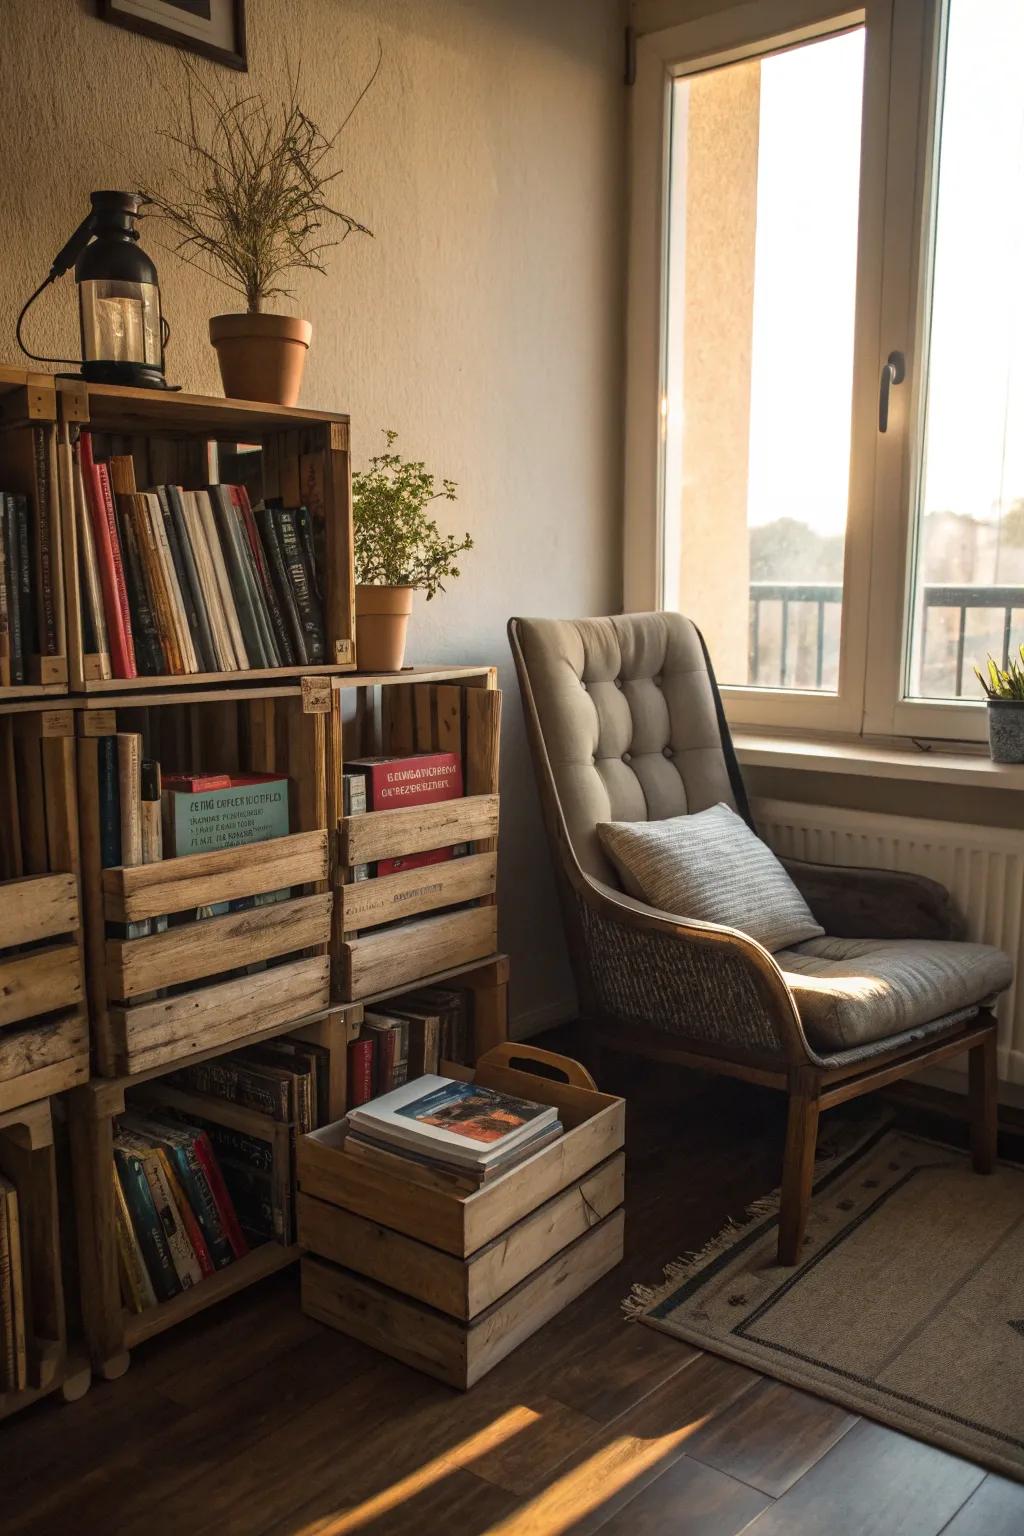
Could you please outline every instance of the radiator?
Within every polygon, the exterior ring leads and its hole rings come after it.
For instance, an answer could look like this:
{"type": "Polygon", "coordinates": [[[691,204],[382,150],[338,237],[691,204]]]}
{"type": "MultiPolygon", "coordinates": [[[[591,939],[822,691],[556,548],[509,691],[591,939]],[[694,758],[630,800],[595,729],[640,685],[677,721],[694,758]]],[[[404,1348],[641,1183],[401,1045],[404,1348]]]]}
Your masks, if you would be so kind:
{"type": "MultiPolygon", "coordinates": [[[[801,804],[769,799],[754,800],[752,810],[760,834],[780,856],[828,864],[883,868],[928,876],[947,887],[967,922],[969,939],[998,946],[1012,956],[1017,980],[999,1002],[999,1076],[1004,1082],[1024,1085],[1024,883],[1024,832],[801,804]]],[[[965,1056],[950,1062],[951,1067],[966,1073],[965,1056]]]]}

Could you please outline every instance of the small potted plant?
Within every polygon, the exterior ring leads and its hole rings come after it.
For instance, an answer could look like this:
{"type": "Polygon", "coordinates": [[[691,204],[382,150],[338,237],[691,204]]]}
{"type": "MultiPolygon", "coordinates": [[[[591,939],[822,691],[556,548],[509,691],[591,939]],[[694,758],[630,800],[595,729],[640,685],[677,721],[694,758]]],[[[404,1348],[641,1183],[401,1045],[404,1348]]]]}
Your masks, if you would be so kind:
{"type": "Polygon", "coordinates": [[[196,68],[185,60],[183,89],[170,126],[160,131],[179,159],[164,190],[146,184],[143,196],[151,214],[166,221],[177,237],[170,249],[244,298],[246,310],[213,316],[209,322],[226,396],[289,405],[296,405],[313,328],[308,320],[266,311],[267,302],[293,296],[279,279],[295,269],[325,273],[324,254],[352,233],[371,234],[369,229],[328,202],[330,186],[342,172],[330,164],[341,133],[375,77],[380,64],[340,126],[329,138],[299,104],[299,75],[293,76],[287,101],[276,107],[257,92],[206,84],[196,68]]]}
{"type": "Polygon", "coordinates": [[[444,478],[439,483],[422,462],[404,461],[393,449],[398,433],[385,429],[386,450],[370,459],[367,469],[353,474],[353,498],[356,584],[356,660],[361,671],[397,671],[402,668],[414,592],[421,589],[431,601],[446,579],[459,577],[458,556],[474,546],[468,532],[461,541],[451,534],[443,534],[426,509],[436,499],[456,500],[456,483],[444,478]]]}
{"type": "Polygon", "coordinates": [[[1010,656],[1004,669],[989,655],[986,676],[976,666],[975,673],[987,696],[990,755],[994,762],[1024,763],[1024,643],[1019,648],[1019,659],[1010,656]]]}

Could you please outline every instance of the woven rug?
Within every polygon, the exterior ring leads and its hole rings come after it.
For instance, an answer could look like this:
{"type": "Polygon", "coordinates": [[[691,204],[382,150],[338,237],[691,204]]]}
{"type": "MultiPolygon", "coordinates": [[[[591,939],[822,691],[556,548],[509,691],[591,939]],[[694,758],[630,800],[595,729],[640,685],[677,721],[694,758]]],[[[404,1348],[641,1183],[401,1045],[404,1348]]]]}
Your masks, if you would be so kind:
{"type": "Polygon", "coordinates": [[[664,1284],[655,1290],[636,1288],[625,1309],[645,1323],[1024,1482],[1024,1167],[1002,1163],[991,1177],[974,1175],[967,1155],[900,1131],[882,1130],[850,1152],[834,1154],[817,1181],[802,1262],[794,1269],[780,1269],[775,1262],[777,1194],[757,1204],[743,1227],[731,1226],[700,1254],[668,1267],[664,1284]]]}

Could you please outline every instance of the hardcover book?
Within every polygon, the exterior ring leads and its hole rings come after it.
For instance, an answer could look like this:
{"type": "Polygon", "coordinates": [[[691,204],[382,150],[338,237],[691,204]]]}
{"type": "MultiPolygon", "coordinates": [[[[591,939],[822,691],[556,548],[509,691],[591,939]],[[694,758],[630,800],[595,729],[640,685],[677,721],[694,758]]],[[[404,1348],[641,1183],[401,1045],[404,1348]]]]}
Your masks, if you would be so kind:
{"type": "MultiPolygon", "coordinates": [[[[455,753],[423,753],[405,757],[369,757],[351,760],[347,765],[350,771],[360,771],[366,779],[367,807],[371,812],[440,802],[462,797],[463,779],[461,760],[455,753]]],[[[378,860],[375,871],[378,877],[450,860],[455,855],[451,846],[423,852],[378,860]]]]}
{"type": "Polygon", "coordinates": [[[227,786],[199,790],[177,789],[171,776],[165,777],[163,796],[165,810],[164,849],[174,856],[205,852],[287,836],[289,831],[289,787],[287,779],[271,775],[232,776],[227,786]]]}

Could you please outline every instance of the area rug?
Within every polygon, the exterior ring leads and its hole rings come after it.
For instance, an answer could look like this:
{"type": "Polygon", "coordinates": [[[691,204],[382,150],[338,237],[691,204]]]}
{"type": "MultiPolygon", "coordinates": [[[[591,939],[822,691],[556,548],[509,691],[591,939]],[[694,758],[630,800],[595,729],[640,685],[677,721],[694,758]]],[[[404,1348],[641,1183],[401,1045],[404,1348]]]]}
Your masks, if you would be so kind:
{"type": "Polygon", "coordinates": [[[882,1130],[845,1155],[836,1155],[817,1181],[802,1261],[792,1270],[776,1265],[778,1194],[758,1203],[745,1226],[732,1226],[702,1252],[667,1268],[665,1284],[652,1291],[638,1287],[625,1307],[644,1323],[1024,1482],[1024,1167],[1001,1162],[992,1176],[974,1175],[968,1155],[901,1131],[882,1130]]]}

